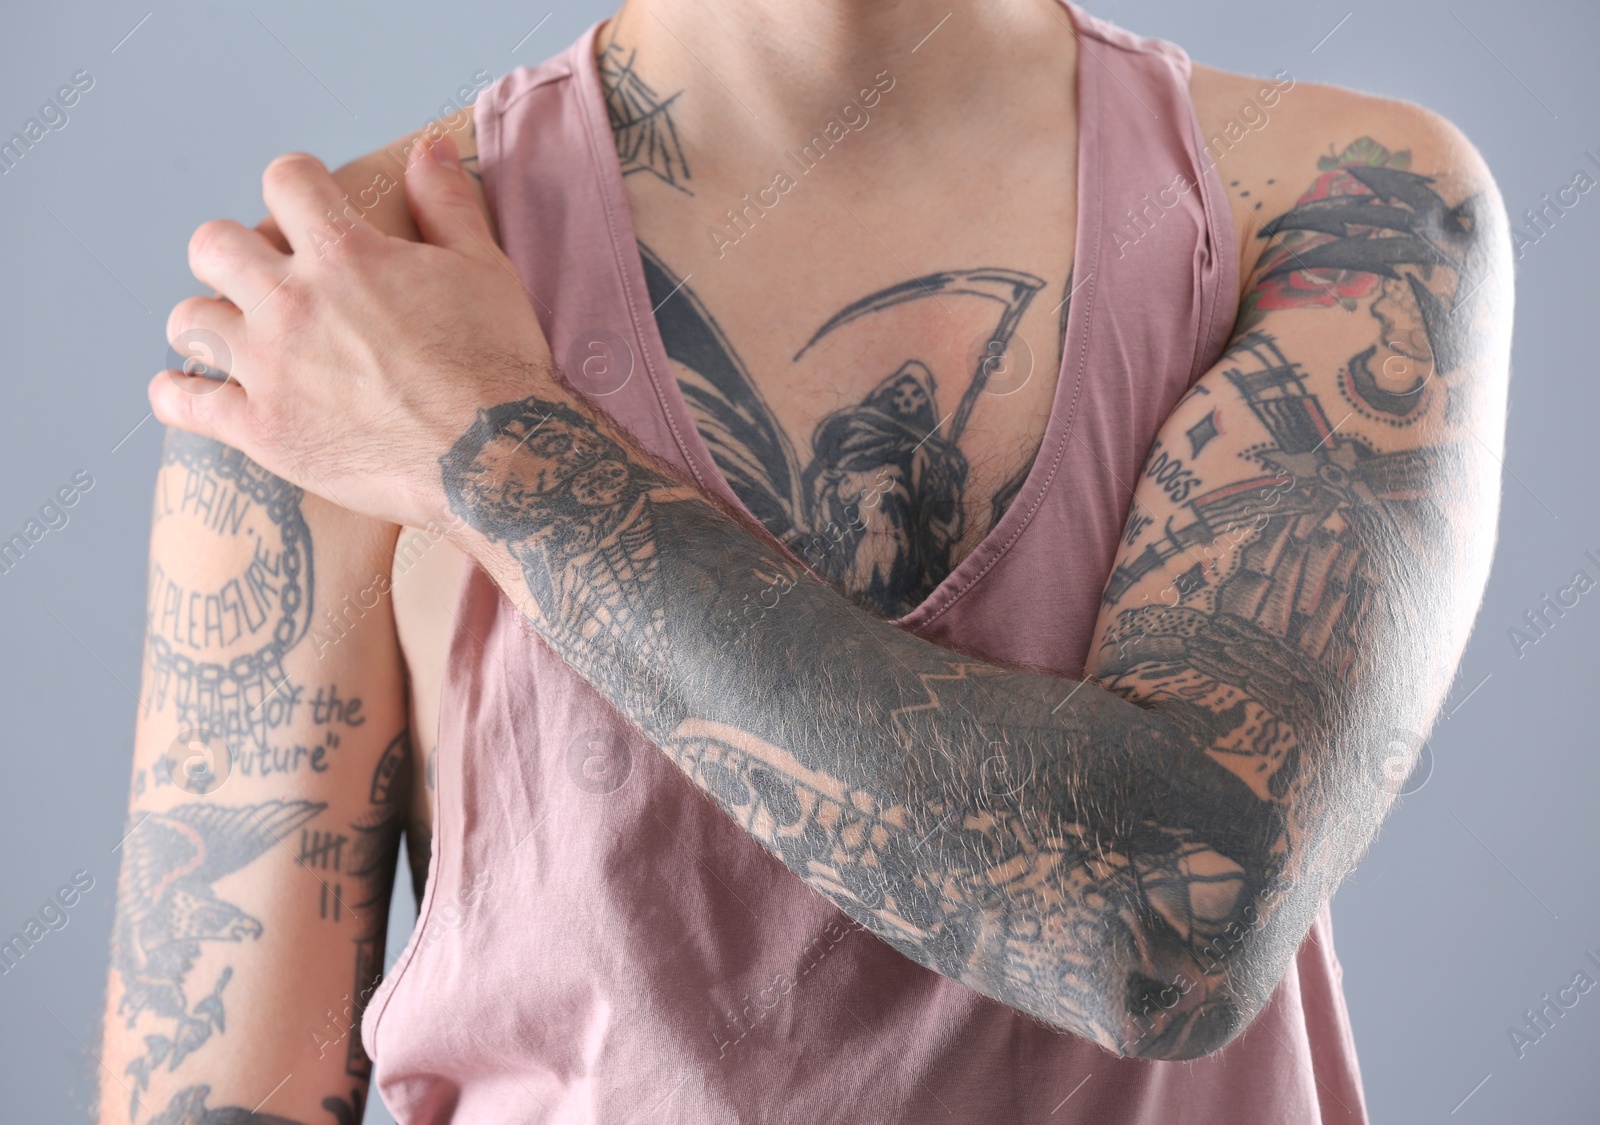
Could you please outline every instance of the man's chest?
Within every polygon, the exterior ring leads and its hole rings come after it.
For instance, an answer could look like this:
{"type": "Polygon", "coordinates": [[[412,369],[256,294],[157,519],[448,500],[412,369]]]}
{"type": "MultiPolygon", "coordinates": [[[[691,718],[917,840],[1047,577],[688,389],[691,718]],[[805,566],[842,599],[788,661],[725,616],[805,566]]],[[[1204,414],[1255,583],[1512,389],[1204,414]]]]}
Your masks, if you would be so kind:
{"type": "Polygon", "coordinates": [[[1000,211],[983,199],[947,199],[920,218],[887,207],[812,199],[786,213],[777,205],[701,234],[668,207],[646,202],[634,216],[654,317],[684,410],[711,459],[744,506],[815,570],[878,612],[898,617],[914,609],[997,524],[1030,473],[1055,400],[1069,300],[1074,237],[1072,208],[1045,197],[1000,211]]]}

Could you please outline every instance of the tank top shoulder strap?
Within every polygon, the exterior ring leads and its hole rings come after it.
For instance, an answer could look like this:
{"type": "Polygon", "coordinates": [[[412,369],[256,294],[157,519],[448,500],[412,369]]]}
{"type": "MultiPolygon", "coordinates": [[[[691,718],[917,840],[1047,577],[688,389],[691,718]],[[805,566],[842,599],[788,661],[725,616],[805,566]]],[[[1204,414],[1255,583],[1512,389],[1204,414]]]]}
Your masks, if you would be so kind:
{"type": "Polygon", "coordinates": [[[1238,279],[1234,218],[1216,164],[1207,150],[1190,91],[1192,59],[1182,46],[1168,40],[1139,35],[1086,12],[1071,0],[1061,0],[1077,25],[1081,65],[1097,69],[1099,103],[1092,115],[1079,126],[1097,130],[1106,250],[1113,261],[1123,262],[1159,218],[1180,207],[1176,196],[1194,196],[1206,236],[1204,270],[1195,270],[1194,283],[1204,305],[1188,377],[1192,383],[1218,354],[1228,338],[1238,279]]]}
{"type": "Polygon", "coordinates": [[[617,158],[605,125],[604,96],[592,51],[602,23],[597,21],[568,48],[534,68],[518,68],[495,82],[478,97],[475,114],[483,188],[503,249],[515,267],[542,325],[556,368],[574,388],[630,431],[641,446],[707,484],[699,467],[686,458],[677,420],[664,407],[663,381],[673,378],[665,357],[653,349],[653,312],[641,269],[617,158]]]}
{"type": "Polygon", "coordinates": [[[1135,483],[1162,424],[1191,384],[1219,358],[1231,330],[1238,268],[1233,219],[1221,180],[1207,156],[1189,88],[1191,61],[1181,46],[1121,29],[1061,0],[1078,33],[1078,244],[1056,404],[1042,442],[1028,495],[1014,500],[1007,534],[985,542],[963,561],[966,571],[922,605],[911,622],[927,637],[1000,659],[1073,674],[1082,671],[1106,578],[1114,564],[1135,483]]]}

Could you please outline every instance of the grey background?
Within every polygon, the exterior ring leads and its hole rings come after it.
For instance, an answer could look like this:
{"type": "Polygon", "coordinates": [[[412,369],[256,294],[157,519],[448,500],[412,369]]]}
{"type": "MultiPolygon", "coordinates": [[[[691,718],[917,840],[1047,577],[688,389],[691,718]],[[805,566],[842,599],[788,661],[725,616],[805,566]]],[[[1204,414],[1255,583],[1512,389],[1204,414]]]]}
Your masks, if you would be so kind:
{"type": "MultiPolygon", "coordinates": [[[[7,801],[0,819],[0,937],[19,927],[74,870],[88,868],[96,884],[70,918],[0,981],[0,1117],[29,1122],[80,1120],[92,1094],[102,993],[139,666],[148,514],[161,428],[146,417],[145,381],[165,363],[164,315],[197,287],[184,266],[188,233],[207,217],[260,218],[259,171],[280,150],[307,149],[334,166],[424,123],[481,67],[495,76],[549,56],[612,8],[602,0],[536,6],[254,2],[250,6],[144,1],[13,5],[0,9],[0,138],[10,136],[70,74],[86,67],[96,78],[60,131],[51,133],[0,182],[0,350],[5,378],[0,423],[0,539],[10,535],[80,469],[97,483],[0,583],[0,736],[7,801]]],[[[1445,719],[1432,737],[1432,775],[1400,808],[1334,905],[1337,940],[1371,1111],[1377,1122],[1593,1122],[1600,1114],[1600,990],[1584,998],[1519,1060],[1507,1036],[1526,1009],[1568,984],[1600,941],[1595,710],[1600,591],[1591,592],[1520,658],[1506,631],[1581,568],[1600,579],[1600,506],[1596,497],[1595,255],[1600,249],[1600,193],[1582,200],[1520,260],[1512,405],[1498,555],[1484,606],[1445,719]]],[[[1133,31],[1178,41],[1198,60],[1228,69],[1343,85],[1423,103],[1456,122],[1486,155],[1514,218],[1572,180],[1588,149],[1600,150],[1600,10],[1589,0],[1262,3],[1258,0],[1096,0],[1087,9],[1133,31]]],[[[410,925],[402,879],[391,956],[410,925]]]]}

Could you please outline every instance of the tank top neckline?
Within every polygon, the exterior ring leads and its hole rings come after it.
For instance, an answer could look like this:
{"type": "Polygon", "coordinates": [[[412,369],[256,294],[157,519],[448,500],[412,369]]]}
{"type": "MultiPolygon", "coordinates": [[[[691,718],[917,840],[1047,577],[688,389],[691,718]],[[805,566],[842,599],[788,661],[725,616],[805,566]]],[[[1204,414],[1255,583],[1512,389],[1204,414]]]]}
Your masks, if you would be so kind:
{"type": "MultiPolygon", "coordinates": [[[[1059,0],[1077,39],[1077,191],[1071,297],[1056,387],[1042,440],[1020,490],[1000,520],[915,608],[892,623],[914,631],[933,622],[999,563],[1037,514],[1059,469],[1070,436],[1087,359],[1101,233],[1100,206],[1102,179],[1098,125],[1101,88],[1097,53],[1086,48],[1087,30],[1095,22],[1069,0],[1059,0]]],[[[595,22],[573,46],[571,69],[579,83],[581,96],[575,99],[595,164],[597,186],[611,235],[616,269],[646,373],[678,450],[697,483],[761,526],[733,491],[700,435],[668,361],[666,347],[648,297],[643,265],[593,48],[604,20],[595,22]]]]}

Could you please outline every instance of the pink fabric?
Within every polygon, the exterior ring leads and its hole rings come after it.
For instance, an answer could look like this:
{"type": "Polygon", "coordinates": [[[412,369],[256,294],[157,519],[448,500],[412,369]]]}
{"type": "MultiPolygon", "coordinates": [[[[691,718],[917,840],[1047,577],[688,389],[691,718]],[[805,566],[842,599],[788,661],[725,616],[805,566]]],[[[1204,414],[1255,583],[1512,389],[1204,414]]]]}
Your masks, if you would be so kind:
{"type": "MultiPolygon", "coordinates": [[[[401,1125],[553,1122],[850,1123],[1366,1122],[1363,1097],[1325,908],[1266,1012],[1227,1051],[1187,1064],[1118,1059],[1086,1041],[1050,1030],[912,962],[861,929],[743,833],[539,640],[500,591],[474,567],[461,593],[441,709],[433,863],[417,929],[362,1024],[381,1095],[401,1125]]],[[[1187,88],[1189,57],[1173,44],[1137,37],[1067,4],[1082,43],[1076,283],[1059,386],[1037,465],[1000,525],[903,624],[919,634],[997,659],[1079,674],[1143,457],[1174,402],[1219,355],[1230,329],[1237,272],[1231,213],[1215,169],[1207,167],[1187,88]],[[1109,230],[1181,173],[1192,186],[1133,249],[1118,257],[1109,230]]],[[[476,107],[484,184],[507,251],[529,288],[558,362],[576,342],[607,331],[633,374],[619,390],[595,399],[650,449],[732,502],[678,394],[651,311],[591,48],[598,24],[560,56],[497,81],[476,107]]]]}

